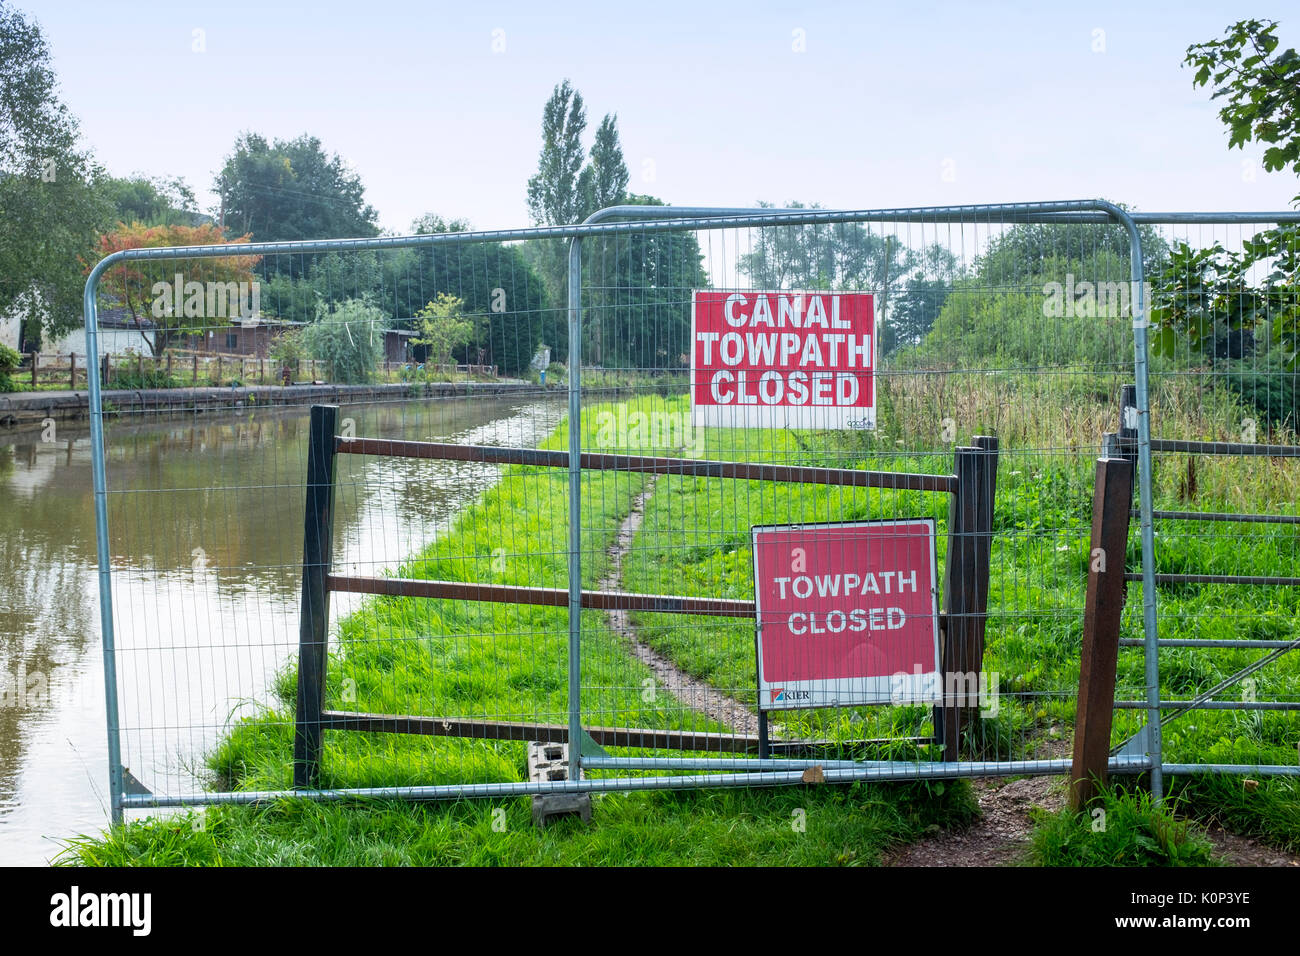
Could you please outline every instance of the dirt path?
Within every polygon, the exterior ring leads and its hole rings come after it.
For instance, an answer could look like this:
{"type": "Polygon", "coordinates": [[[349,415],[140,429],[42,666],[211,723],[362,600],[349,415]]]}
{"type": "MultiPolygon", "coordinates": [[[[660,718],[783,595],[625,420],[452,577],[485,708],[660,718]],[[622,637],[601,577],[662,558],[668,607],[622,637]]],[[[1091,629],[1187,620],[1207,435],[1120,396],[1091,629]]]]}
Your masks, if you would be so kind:
{"type": "MultiPolygon", "coordinates": [[[[887,854],[883,862],[888,866],[919,867],[1014,866],[1027,860],[1032,823],[1030,812],[1035,806],[1054,812],[1066,805],[1065,777],[1039,777],[1009,780],[1002,778],[977,778],[972,780],[981,811],[981,818],[963,830],[944,831],[887,854]]],[[[1300,867],[1300,857],[1274,848],[1252,838],[1231,833],[1216,826],[1207,829],[1207,835],[1215,846],[1215,853],[1223,863],[1232,866],[1300,867]]]]}
{"type": "MultiPolygon", "coordinates": [[[[627,610],[615,609],[606,612],[611,629],[626,642],[630,654],[652,670],[657,687],[667,691],[687,706],[743,735],[755,735],[758,731],[758,718],[748,707],[718,690],[711,685],[684,672],[673,661],[640,642],[627,610]]],[[[609,549],[610,565],[608,572],[597,585],[600,590],[622,591],[622,564],[644,519],[645,506],[654,490],[657,476],[651,476],[642,492],[634,499],[631,511],[620,527],[616,540],[609,549]]]]}
{"type": "Polygon", "coordinates": [[[1059,777],[1027,777],[1012,781],[996,778],[977,778],[973,780],[981,812],[980,819],[966,829],[941,832],[887,854],[883,864],[889,866],[920,867],[1000,866],[1021,862],[1027,852],[1032,824],[1029,814],[1031,808],[1059,809],[1065,802],[1064,779],[1059,777]]]}

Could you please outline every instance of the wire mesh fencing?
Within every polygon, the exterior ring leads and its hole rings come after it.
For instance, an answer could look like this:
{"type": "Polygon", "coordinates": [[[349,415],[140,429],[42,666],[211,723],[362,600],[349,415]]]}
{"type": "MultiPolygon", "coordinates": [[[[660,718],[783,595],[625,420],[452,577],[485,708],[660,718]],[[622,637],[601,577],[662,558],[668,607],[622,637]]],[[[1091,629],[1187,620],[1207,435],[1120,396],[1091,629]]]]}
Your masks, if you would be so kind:
{"type": "MultiPolygon", "coordinates": [[[[213,343],[288,370],[275,387],[226,381],[181,384],[157,420],[158,391],[97,394],[104,452],[98,485],[110,740],[116,808],[259,799],[296,789],[322,799],[357,794],[427,797],[1006,773],[1064,772],[1073,732],[1089,551],[1093,470],[1104,433],[1115,431],[1124,385],[1147,380],[1142,276],[1164,275],[1177,258],[1169,236],[1101,202],[850,213],[623,209],[581,227],[127,254],[87,291],[102,310],[134,310],[151,352],[213,343]],[[567,763],[538,777],[526,744],[573,742],[567,763]],[[309,361],[324,362],[327,386],[294,376],[309,361]]],[[[1124,617],[1113,740],[1118,747],[1160,712],[1150,675],[1184,647],[1149,654],[1156,595],[1133,583],[1124,617]]],[[[1205,414],[1227,415],[1228,370],[1213,384],[1160,358],[1132,406],[1163,438],[1192,393],[1206,411],[1176,420],[1196,434],[1205,414]]],[[[1223,499],[1284,502],[1288,478],[1270,477],[1273,497],[1200,470],[1174,473],[1160,457],[1152,490],[1163,511],[1182,480],[1223,499]]],[[[1273,588],[1269,604],[1235,617],[1278,650],[1286,638],[1286,590],[1273,588]]],[[[1228,627],[1203,598],[1165,610],[1176,628],[1228,627]]],[[[1170,539],[1161,524],[1155,561],[1190,563],[1207,538],[1170,539]]],[[[1116,757],[1132,770],[1160,764],[1158,736],[1116,757]]],[[[1267,565],[1295,530],[1276,522],[1267,565]]],[[[1136,522],[1128,564],[1137,579],[1143,531],[1136,522]]],[[[1294,714],[1269,709],[1284,743],[1294,714]]],[[[1223,762],[1193,740],[1189,760],[1223,762]]],[[[1265,684],[1281,703],[1294,698],[1288,684],[1265,684]]],[[[1227,673],[1189,667],[1212,685],[1227,673]]],[[[1217,556],[1240,557],[1220,536],[1217,556]]]]}
{"type": "MultiPolygon", "coordinates": [[[[1147,519],[1154,525],[1150,569],[1159,606],[1157,681],[1140,681],[1129,652],[1127,689],[1116,700],[1122,714],[1159,698],[1159,751],[1168,770],[1193,773],[1216,768],[1250,775],[1298,773],[1300,661],[1296,656],[1297,510],[1299,463],[1296,353],[1297,237],[1294,214],[1254,218],[1249,214],[1152,215],[1144,218],[1157,231],[1150,246],[1159,254],[1148,273],[1153,296],[1149,382],[1152,499],[1147,519]],[[1132,692],[1145,685],[1146,697],[1132,692]]],[[[1120,430],[1133,425],[1135,399],[1121,398],[1120,430]]],[[[1150,746],[1154,720],[1129,745],[1150,746]]],[[[1129,578],[1140,579],[1137,561],[1131,561],[1129,578]]]]}

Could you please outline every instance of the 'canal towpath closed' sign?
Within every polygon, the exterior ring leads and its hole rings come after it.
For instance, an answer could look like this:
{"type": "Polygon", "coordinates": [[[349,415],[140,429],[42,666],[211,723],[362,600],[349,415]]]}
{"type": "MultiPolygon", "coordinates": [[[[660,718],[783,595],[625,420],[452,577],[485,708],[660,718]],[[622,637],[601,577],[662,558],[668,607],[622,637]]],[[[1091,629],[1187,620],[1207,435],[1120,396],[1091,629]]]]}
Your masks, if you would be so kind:
{"type": "Polygon", "coordinates": [[[757,658],[760,707],[765,710],[929,701],[923,689],[938,680],[939,664],[935,529],[933,518],[849,523],[761,526],[752,528],[757,619],[757,658]]]}
{"type": "Polygon", "coordinates": [[[822,429],[871,429],[875,428],[875,295],[867,292],[819,292],[695,290],[692,305],[691,402],[693,426],[822,429]]]}

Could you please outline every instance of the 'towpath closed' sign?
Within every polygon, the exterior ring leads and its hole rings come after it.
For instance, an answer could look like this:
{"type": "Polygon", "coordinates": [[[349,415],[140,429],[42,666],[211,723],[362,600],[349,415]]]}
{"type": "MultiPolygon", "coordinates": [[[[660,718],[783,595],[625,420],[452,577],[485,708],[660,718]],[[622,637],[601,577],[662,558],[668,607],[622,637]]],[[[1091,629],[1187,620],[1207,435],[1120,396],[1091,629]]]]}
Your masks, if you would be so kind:
{"type": "Polygon", "coordinates": [[[697,426],[818,429],[873,429],[875,425],[875,298],[873,293],[697,290],[693,293],[691,375],[692,425],[697,426]]]}
{"type": "Polygon", "coordinates": [[[934,519],[753,527],[759,704],[762,710],[931,701],[923,689],[937,681],[939,669],[938,618],[934,519]]]}

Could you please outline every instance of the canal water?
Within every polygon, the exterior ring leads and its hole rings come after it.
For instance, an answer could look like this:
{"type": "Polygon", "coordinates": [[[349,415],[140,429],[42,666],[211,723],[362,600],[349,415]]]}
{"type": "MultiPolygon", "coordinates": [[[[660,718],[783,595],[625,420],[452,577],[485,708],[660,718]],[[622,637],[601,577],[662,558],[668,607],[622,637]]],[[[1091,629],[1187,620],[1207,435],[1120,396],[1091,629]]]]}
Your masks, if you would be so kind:
{"type": "MultiPolygon", "coordinates": [[[[125,765],[154,791],[191,792],[200,788],[203,757],[232,722],[266,704],[268,683],[296,652],[300,592],[308,408],[253,410],[188,419],[111,421],[106,436],[114,599],[125,765]]],[[[99,833],[107,822],[107,751],[90,451],[87,428],[63,424],[0,439],[0,865],[43,865],[73,836],[99,833]]],[[[333,551],[339,573],[382,574],[447,530],[456,514],[497,480],[498,466],[340,455],[333,551]]],[[[534,447],[561,421],[562,402],[478,399],[343,406],[342,426],[358,436],[534,447]]],[[[335,621],[363,599],[357,595],[333,595],[330,614],[335,621]]]]}

